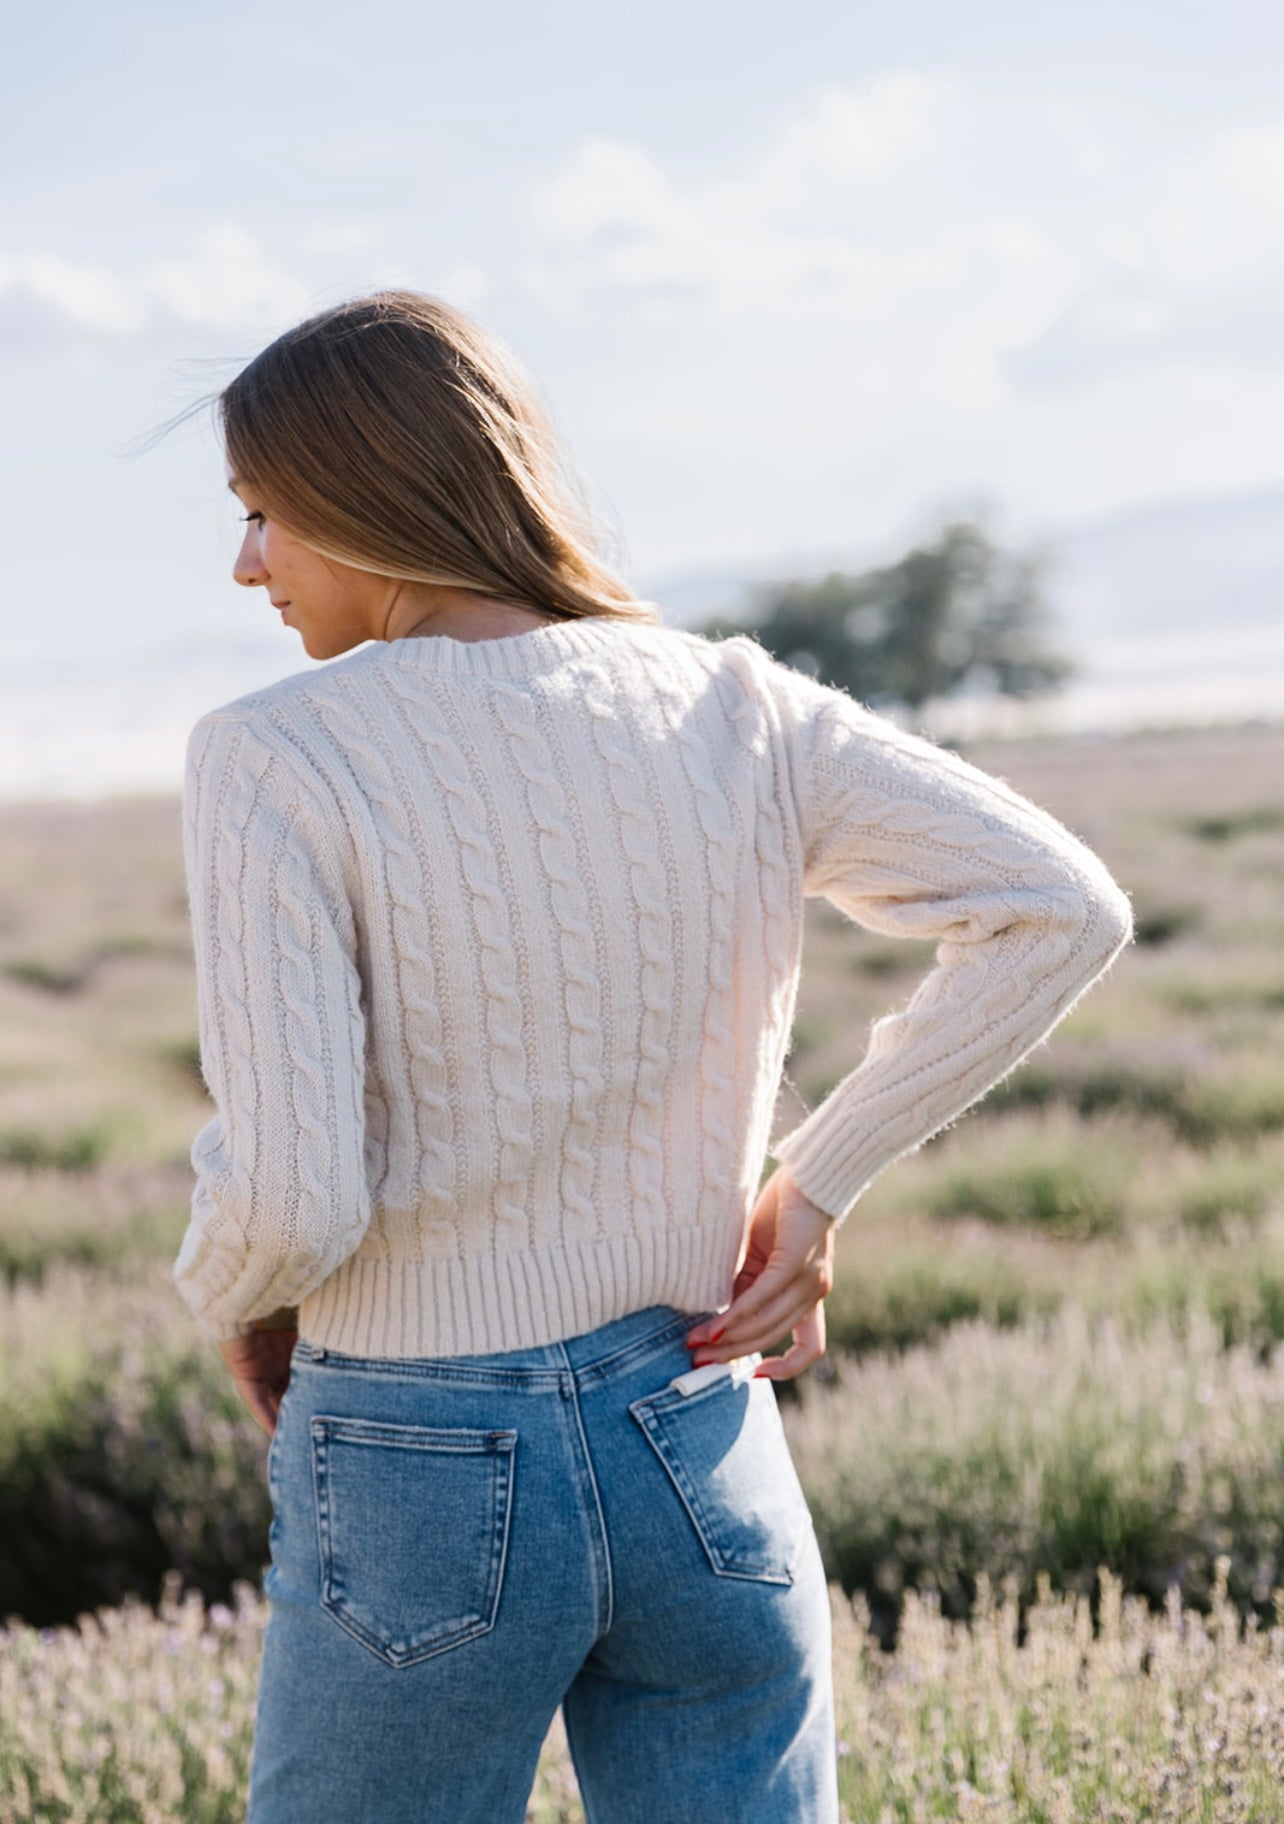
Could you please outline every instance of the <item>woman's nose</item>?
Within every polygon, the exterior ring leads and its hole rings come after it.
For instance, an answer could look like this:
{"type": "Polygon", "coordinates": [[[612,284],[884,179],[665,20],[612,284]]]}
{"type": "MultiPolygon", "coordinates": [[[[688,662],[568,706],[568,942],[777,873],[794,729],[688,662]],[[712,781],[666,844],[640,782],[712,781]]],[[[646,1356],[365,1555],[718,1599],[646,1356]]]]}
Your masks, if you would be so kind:
{"type": "Polygon", "coordinates": [[[266,583],[267,577],[258,547],[257,532],[246,533],[233,568],[234,581],[244,586],[261,586],[266,583]]]}

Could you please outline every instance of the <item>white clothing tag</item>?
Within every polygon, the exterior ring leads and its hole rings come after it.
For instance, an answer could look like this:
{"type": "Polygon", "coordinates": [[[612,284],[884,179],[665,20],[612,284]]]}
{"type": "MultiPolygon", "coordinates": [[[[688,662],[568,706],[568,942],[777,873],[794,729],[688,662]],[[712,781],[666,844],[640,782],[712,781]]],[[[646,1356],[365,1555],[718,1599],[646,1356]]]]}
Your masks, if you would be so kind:
{"type": "Polygon", "coordinates": [[[711,1363],[689,1370],[670,1381],[670,1387],[684,1395],[688,1395],[726,1376],[738,1383],[753,1377],[754,1372],[763,1359],[760,1353],[753,1353],[725,1363],[711,1363]]]}

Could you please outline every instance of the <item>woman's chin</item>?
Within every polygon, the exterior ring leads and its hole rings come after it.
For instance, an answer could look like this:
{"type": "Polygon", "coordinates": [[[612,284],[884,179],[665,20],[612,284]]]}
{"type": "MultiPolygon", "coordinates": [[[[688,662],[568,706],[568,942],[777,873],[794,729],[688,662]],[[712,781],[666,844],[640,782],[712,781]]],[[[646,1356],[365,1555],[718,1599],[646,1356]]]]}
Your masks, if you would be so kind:
{"type": "Polygon", "coordinates": [[[332,638],[327,638],[316,630],[299,630],[300,641],[307,656],[315,660],[325,660],[333,657],[344,650],[343,646],[332,638]]]}
{"type": "Polygon", "coordinates": [[[304,650],[309,657],[316,660],[328,660],[342,655],[350,651],[361,642],[363,636],[334,632],[326,633],[316,629],[301,629],[299,633],[304,650]]]}

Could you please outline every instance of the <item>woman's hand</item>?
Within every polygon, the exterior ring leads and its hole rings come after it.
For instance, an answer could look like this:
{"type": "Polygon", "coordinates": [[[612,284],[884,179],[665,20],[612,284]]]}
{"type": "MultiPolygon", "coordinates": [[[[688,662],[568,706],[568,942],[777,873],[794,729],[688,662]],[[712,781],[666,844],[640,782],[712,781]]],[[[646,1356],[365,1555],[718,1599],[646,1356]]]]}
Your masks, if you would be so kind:
{"type": "Polygon", "coordinates": [[[802,1194],[784,1165],[779,1166],[761,1189],[751,1216],[746,1253],[733,1287],[732,1302],[724,1312],[694,1327],[686,1337],[694,1365],[724,1361],[755,1352],[765,1352],[788,1333],[793,1344],[784,1355],[762,1362],[757,1375],[779,1381],[794,1378],[825,1353],[824,1301],[833,1286],[836,1222],[802,1194]]]}
{"type": "Polygon", "coordinates": [[[270,1436],[274,1431],[281,1400],[289,1383],[292,1351],[298,1335],[297,1327],[272,1327],[253,1330],[219,1344],[220,1351],[231,1372],[238,1391],[256,1420],[270,1436]]]}

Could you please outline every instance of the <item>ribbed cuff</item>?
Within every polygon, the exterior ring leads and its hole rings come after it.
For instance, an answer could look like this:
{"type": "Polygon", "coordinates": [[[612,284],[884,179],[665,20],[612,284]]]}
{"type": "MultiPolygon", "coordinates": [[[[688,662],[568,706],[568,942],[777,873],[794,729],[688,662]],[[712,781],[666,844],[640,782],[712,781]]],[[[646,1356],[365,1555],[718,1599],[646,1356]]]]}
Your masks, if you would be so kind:
{"type": "Polygon", "coordinates": [[[772,1156],[787,1167],[793,1180],[808,1199],[841,1226],[872,1178],[868,1175],[852,1189],[851,1165],[829,1135],[822,1130],[809,1130],[805,1122],[772,1148],[772,1156]]]}

